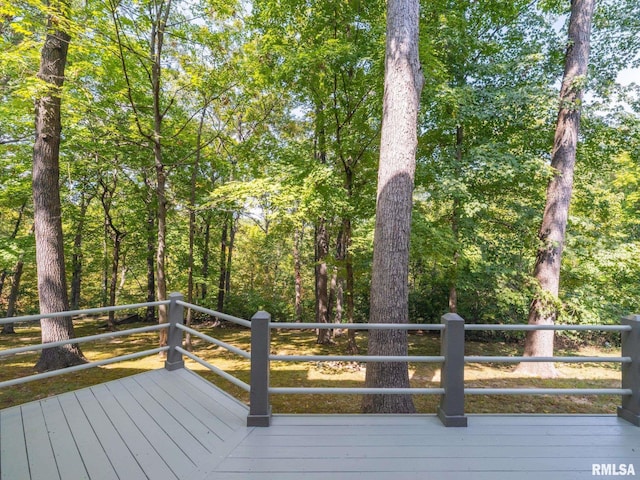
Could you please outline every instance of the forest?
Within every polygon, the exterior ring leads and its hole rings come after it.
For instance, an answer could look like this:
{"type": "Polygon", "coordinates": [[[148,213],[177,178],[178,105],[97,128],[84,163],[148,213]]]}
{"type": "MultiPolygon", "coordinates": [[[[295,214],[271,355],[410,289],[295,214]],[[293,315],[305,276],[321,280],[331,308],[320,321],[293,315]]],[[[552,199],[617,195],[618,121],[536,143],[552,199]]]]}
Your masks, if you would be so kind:
{"type": "MultiPolygon", "coordinates": [[[[49,1],[18,0],[0,3],[0,309],[4,317],[39,312],[34,225],[34,102],[48,88],[38,70],[46,34],[54,25],[69,37],[64,82],[59,84],[61,134],[58,180],[47,192],[59,190],[66,275],[70,309],[150,301],[176,290],[185,294],[188,301],[248,319],[257,310],[269,311],[275,321],[364,322],[368,321],[384,79],[386,2],[379,0],[123,0],[49,1]]],[[[421,2],[419,55],[425,82],[421,90],[409,260],[409,320],[418,323],[438,323],[443,312],[456,311],[469,323],[525,323],[537,286],[532,276],[547,185],[554,173],[550,164],[567,40],[569,0],[435,0],[421,2]]],[[[557,308],[558,321],[571,324],[618,323],[621,316],[640,312],[640,85],[629,80],[640,65],[640,6],[636,0],[602,0],[595,3],[588,74],[581,85],[585,90],[557,308]]],[[[145,312],[150,322],[158,312],[145,312]]]]}

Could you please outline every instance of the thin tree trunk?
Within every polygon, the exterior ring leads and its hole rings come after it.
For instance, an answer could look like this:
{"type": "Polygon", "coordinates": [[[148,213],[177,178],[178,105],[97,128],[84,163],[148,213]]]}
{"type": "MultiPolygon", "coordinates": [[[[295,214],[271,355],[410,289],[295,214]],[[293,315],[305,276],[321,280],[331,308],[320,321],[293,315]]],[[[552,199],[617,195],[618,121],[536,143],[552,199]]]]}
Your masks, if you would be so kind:
{"type": "MultiPolygon", "coordinates": [[[[147,293],[147,302],[155,302],[155,233],[156,229],[155,220],[155,208],[153,199],[149,198],[146,204],[147,209],[146,226],[146,247],[147,293]]],[[[155,322],[156,318],[155,313],[155,307],[150,306],[146,308],[145,321],[150,323],[155,322]]],[[[147,179],[144,180],[149,189],[149,195],[152,196],[152,190],[147,179]]]]}
{"type": "MultiPolygon", "coordinates": [[[[112,256],[110,262],[111,266],[108,284],[108,306],[115,306],[116,302],[116,295],[118,284],[118,275],[120,256],[121,243],[123,238],[126,234],[117,228],[114,223],[111,214],[112,203],[115,193],[117,185],[117,175],[113,174],[113,183],[109,187],[103,179],[99,180],[103,190],[100,198],[103,206],[105,221],[105,227],[113,244],[112,256]]],[[[115,311],[110,311],[108,315],[108,326],[111,331],[116,331],[115,318],[115,311]]],[[[115,161],[118,162],[117,156],[115,161]]]]}
{"type": "Polygon", "coordinates": [[[7,269],[3,269],[1,273],[0,274],[0,296],[1,296],[4,289],[4,286],[8,273],[7,269]]]}
{"type": "MultiPolygon", "coordinates": [[[[370,300],[371,304],[369,323],[381,323],[402,324],[408,323],[408,272],[412,201],[417,143],[417,118],[421,91],[424,81],[418,57],[419,0],[387,0],[387,30],[385,68],[385,81],[379,170],[378,178],[374,250],[370,300]]],[[[366,387],[379,388],[397,387],[404,388],[410,387],[408,365],[404,362],[369,362],[366,367],[366,387]]],[[[407,331],[395,330],[372,330],[369,334],[368,355],[408,355],[407,331]]],[[[362,410],[368,413],[411,413],[415,411],[411,395],[378,395],[364,395],[362,410]]]]}
{"type": "Polygon", "coordinates": [[[110,236],[106,211],[104,212],[103,225],[102,252],[102,260],[101,283],[101,306],[105,308],[108,304],[108,294],[109,272],[109,268],[110,264],[109,259],[109,253],[108,240],[110,236]]]}
{"type": "MultiPolygon", "coordinates": [[[[162,52],[164,44],[164,37],[168,18],[171,8],[172,0],[156,4],[156,17],[153,24],[150,44],[151,48],[150,52],[152,61],[151,75],[153,106],[153,150],[156,176],[157,218],[156,270],[156,281],[157,301],[163,301],[167,299],[166,258],[167,209],[166,184],[166,175],[162,149],[162,135],[163,113],[161,103],[161,92],[162,52]]],[[[168,323],[168,310],[166,305],[160,305],[158,309],[158,323],[168,323]]],[[[168,334],[166,329],[159,331],[159,346],[163,347],[167,345],[168,334]]]]}
{"type": "MultiPolygon", "coordinates": [[[[317,323],[329,323],[328,310],[328,273],[326,260],[329,250],[329,238],[327,228],[327,219],[322,217],[317,220],[315,229],[314,246],[314,254],[315,266],[314,270],[315,288],[315,319],[317,323]]],[[[316,111],[314,141],[315,142],[314,151],[315,159],[323,165],[327,165],[327,156],[325,116],[325,111],[323,103],[317,100],[316,105],[316,111]]],[[[328,343],[329,333],[327,329],[318,329],[317,334],[317,344],[323,344],[328,343]]]]}
{"type": "Polygon", "coordinates": [[[224,307],[224,302],[225,288],[226,274],[227,260],[226,256],[227,252],[228,232],[229,226],[229,218],[230,214],[226,213],[224,219],[221,235],[220,248],[220,258],[219,262],[220,268],[220,272],[218,282],[217,311],[223,312],[224,307]]]}
{"type": "Polygon", "coordinates": [[[80,303],[82,276],[82,262],[83,258],[82,251],[82,245],[84,225],[87,211],[93,195],[88,196],[82,191],[79,216],[74,237],[72,264],[72,270],[71,293],[70,306],[72,310],[78,310],[80,303]]]}
{"type": "MultiPolygon", "coordinates": [[[[316,259],[315,272],[316,312],[316,323],[329,323],[328,286],[328,272],[326,260],[329,250],[328,233],[326,227],[326,219],[319,219],[316,229],[315,242],[315,255],[316,259]]],[[[324,344],[328,343],[330,339],[329,330],[325,329],[318,329],[317,340],[317,344],[324,344]]]]}
{"type": "MultiPolygon", "coordinates": [[[[449,276],[449,312],[454,313],[458,313],[458,299],[457,284],[460,252],[459,241],[460,201],[456,196],[453,200],[451,219],[451,229],[453,238],[454,248],[449,276]]],[[[456,158],[456,170],[462,169],[464,134],[464,129],[462,125],[456,126],[456,148],[455,152],[456,158]]]]}
{"type": "MultiPolygon", "coordinates": [[[[207,109],[205,105],[203,109],[199,124],[197,137],[195,161],[192,168],[190,186],[189,226],[188,275],[187,298],[187,303],[192,304],[194,299],[194,250],[196,227],[196,192],[198,173],[201,156],[201,144],[203,127],[207,109]]],[[[188,352],[192,350],[191,333],[185,333],[185,348],[188,352]]],[[[186,326],[190,326],[192,322],[193,310],[188,308],[185,322],[186,326]]]]}
{"type": "Polygon", "coordinates": [[[458,241],[459,243],[459,201],[456,197],[453,202],[451,221],[451,227],[454,245],[454,249],[449,276],[449,298],[448,302],[449,308],[449,312],[454,313],[458,313],[458,305],[457,282],[458,274],[459,254],[460,256],[458,241]]]}
{"type": "Polygon", "coordinates": [[[236,214],[232,214],[232,219],[230,229],[230,234],[228,247],[227,252],[227,259],[225,271],[225,297],[228,298],[231,288],[231,279],[232,265],[235,237],[237,230],[237,224],[236,226],[237,219],[235,215],[236,214]]]}
{"type": "MultiPolygon", "coordinates": [[[[19,211],[18,218],[16,221],[13,232],[9,238],[10,240],[14,240],[17,236],[24,215],[24,211],[27,203],[26,199],[21,206],[19,211]]],[[[0,295],[1,297],[4,287],[4,286],[8,272],[5,268],[0,273],[0,295]]]]}
{"type": "Polygon", "coordinates": [[[294,264],[295,298],[295,322],[302,322],[303,312],[303,302],[302,304],[303,294],[302,267],[301,251],[302,235],[302,227],[299,229],[295,229],[294,233],[293,252],[294,264]]]}
{"type": "Polygon", "coordinates": [[[204,243],[202,257],[202,275],[203,281],[201,284],[201,300],[205,301],[208,293],[209,264],[211,230],[211,216],[206,214],[205,219],[204,243]]]}
{"type": "MultiPolygon", "coordinates": [[[[22,255],[16,264],[13,275],[12,285],[8,301],[7,314],[6,313],[7,318],[15,317],[17,300],[19,296],[20,284],[24,265],[22,255]]],[[[15,332],[13,323],[3,324],[2,334],[14,334],[15,332]]]]}
{"type": "MultiPolygon", "coordinates": [[[[123,234],[120,232],[114,232],[113,239],[113,253],[112,268],[109,289],[109,306],[115,306],[116,302],[116,295],[118,284],[118,277],[120,254],[121,245],[123,234]]],[[[113,331],[116,331],[115,320],[115,312],[110,310],[108,319],[109,329],[113,331]]]]}
{"type": "MultiPolygon", "coordinates": [[[[530,306],[528,323],[534,325],[544,325],[553,324],[557,318],[561,262],[564,244],[568,214],[571,199],[583,94],[589,59],[591,26],[595,4],[595,0],[572,0],[571,5],[571,14],[569,22],[569,41],[565,58],[565,68],[560,95],[560,106],[558,115],[551,163],[554,173],[547,187],[546,202],[542,223],[538,234],[540,242],[534,269],[534,277],[540,287],[530,306]]],[[[554,355],[554,331],[529,331],[526,337],[524,355],[550,357],[554,355]]],[[[553,363],[534,362],[523,362],[515,369],[518,374],[534,375],[542,377],[555,377],[557,373],[553,363]]]]}
{"type": "MultiPolygon", "coordinates": [[[[47,91],[36,100],[35,116],[36,132],[33,157],[32,185],[34,204],[34,226],[36,245],[36,257],[40,311],[44,314],[69,310],[69,303],[66,282],[59,187],[59,154],[61,134],[61,107],[60,90],[63,84],[70,36],[59,28],[59,18],[63,18],[67,7],[63,2],[50,5],[52,12],[47,21],[47,33],[42,51],[38,77],[47,84],[47,91]]],[[[36,365],[38,371],[53,370],[87,362],[77,343],[44,349],[36,365]]],[[[68,317],[41,319],[42,343],[74,339],[73,321],[68,317]]]]}

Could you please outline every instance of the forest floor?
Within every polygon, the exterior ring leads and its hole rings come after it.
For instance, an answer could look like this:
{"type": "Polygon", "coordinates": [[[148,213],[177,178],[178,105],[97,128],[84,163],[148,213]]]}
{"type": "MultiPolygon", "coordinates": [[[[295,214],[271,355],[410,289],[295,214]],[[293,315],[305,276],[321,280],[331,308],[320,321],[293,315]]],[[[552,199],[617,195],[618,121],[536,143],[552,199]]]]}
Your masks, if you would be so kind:
{"type": "MultiPolygon", "coordinates": [[[[560,374],[559,378],[551,379],[522,378],[514,375],[514,364],[470,364],[465,369],[465,387],[510,388],[522,387],[553,388],[621,388],[620,364],[556,364],[560,374]]],[[[164,359],[154,356],[128,361],[0,389],[0,409],[142,372],[163,367],[164,359]]],[[[620,402],[620,396],[599,395],[583,396],[500,396],[468,395],[465,408],[468,413],[560,413],[613,414],[620,402]]],[[[271,387],[360,387],[364,385],[365,365],[353,362],[310,362],[298,363],[272,362],[271,387]]],[[[273,395],[271,399],[274,413],[359,413],[361,397],[357,395],[301,395],[273,395]]],[[[321,355],[348,355],[346,335],[336,337],[333,345],[317,345],[313,331],[274,330],[272,334],[272,354],[321,355]]],[[[87,359],[94,361],[152,348],[157,345],[157,333],[146,333],[83,344],[82,349],[87,359]]],[[[249,361],[195,337],[193,344],[193,352],[214,365],[248,383],[249,379],[249,361]]],[[[467,342],[466,355],[521,355],[522,341],[474,340],[467,342]]],[[[26,353],[10,357],[0,357],[0,381],[34,374],[37,353],[26,353]]],[[[245,350],[249,351],[250,334],[246,329],[226,326],[216,327],[206,323],[195,327],[200,331],[245,350]]],[[[555,351],[557,356],[620,356],[619,347],[591,346],[572,341],[555,351]]],[[[439,387],[440,369],[438,364],[409,364],[412,387],[439,387]]],[[[410,334],[410,355],[440,355],[439,333],[410,334]]],[[[39,328],[17,326],[15,335],[0,335],[0,350],[39,342],[39,328]]],[[[186,365],[244,402],[248,402],[248,394],[187,358],[186,365]]],[[[76,337],[106,332],[101,327],[105,321],[93,319],[76,321],[76,337]]],[[[419,413],[435,413],[439,399],[437,395],[416,395],[413,400],[419,413]]],[[[358,332],[357,341],[361,353],[366,353],[366,334],[358,332]]],[[[125,326],[129,329],[145,325],[140,323],[125,326]]]]}

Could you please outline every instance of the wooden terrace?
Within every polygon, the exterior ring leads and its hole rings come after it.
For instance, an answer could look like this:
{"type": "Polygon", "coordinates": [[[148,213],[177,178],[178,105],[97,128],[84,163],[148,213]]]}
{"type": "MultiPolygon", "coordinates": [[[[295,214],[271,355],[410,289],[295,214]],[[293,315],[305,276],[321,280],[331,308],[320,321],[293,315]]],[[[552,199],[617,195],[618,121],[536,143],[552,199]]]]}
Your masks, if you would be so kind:
{"type": "Polygon", "coordinates": [[[247,407],[186,368],[173,371],[158,370],[25,404],[0,411],[1,478],[5,480],[142,479],[160,480],[179,479],[199,480],[248,479],[430,479],[517,480],[534,479],[563,480],[591,478],[594,465],[634,465],[635,472],[640,475],[640,429],[615,416],[470,415],[467,428],[446,428],[435,415],[274,415],[270,428],[246,427],[247,407]]]}
{"type": "MultiPolygon", "coordinates": [[[[429,327],[442,333],[441,355],[428,357],[283,356],[270,354],[270,329],[275,328],[331,328],[315,324],[272,323],[268,314],[260,312],[249,322],[185,303],[176,293],[168,300],[170,323],[74,339],[78,343],[167,328],[170,345],[66,369],[0,382],[0,389],[72,371],[166,351],[165,368],[0,410],[0,480],[149,479],[153,480],[248,479],[381,479],[565,480],[640,474],[640,316],[625,317],[621,325],[591,326],[584,328],[622,333],[622,351],[620,357],[552,357],[556,362],[605,362],[621,364],[622,389],[535,389],[465,388],[463,366],[467,363],[533,361],[551,360],[516,357],[468,357],[464,355],[464,330],[493,329],[532,329],[528,326],[465,325],[459,316],[444,315],[442,324],[429,327]],[[386,389],[270,387],[269,380],[270,361],[354,361],[354,357],[364,362],[401,361],[441,363],[441,388],[386,389]],[[326,394],[409,393],[415,395],[438,395],[441,399],[437,414],[429,415],[301,415],[271,415],[270,395],[298,393],[326,394]],[[480,394],[505,395],[533,394],[544,395],[620,394],[621,403],[616,415],[467,415],[464,411],[464,396],[480,394]],[[183,325],[184,307],[203,311],[251,329],[251,352],[247,352],[183,325]],[[247,384],[181,348],[183,332],[188,332],[251,361],[251,385],[247,384]],[[250,393],[249,407],[183,366],[186,355],[250,393]]],[[[44,349],[45,345],[33,345],[0,351],[0,357],[44,349]]],[[[364,329],[389,328],[384,325],[345,324],[340,327],[364,329]]],[[[140,304],[83,311],[87,314],[112,309],[124,310],[148,305],[140,304]]],[[[5,319],[1,323],[38,320],[42,315],[5,319]]],[[[543,328],[574,329],[583,327],[554,325],[543,328]]],[[[47,316],[66,316],[79,312],[64,312],[47,316]]]]}

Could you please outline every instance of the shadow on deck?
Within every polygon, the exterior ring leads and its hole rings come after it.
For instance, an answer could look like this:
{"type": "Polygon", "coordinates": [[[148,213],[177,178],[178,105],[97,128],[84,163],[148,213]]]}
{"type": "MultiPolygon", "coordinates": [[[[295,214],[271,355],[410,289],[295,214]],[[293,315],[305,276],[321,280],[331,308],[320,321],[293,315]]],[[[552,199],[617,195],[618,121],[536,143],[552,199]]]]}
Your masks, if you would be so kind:
{"type": "Polygon", "coordinates": [[[174,371],[158,370],[25,404],[0,411],[0,475],[3,480],[50,479],[121,479],[125,480],[206,479],[368,479],[480,479],[591,479],[595,471],[619,475],[623,471],[640,475],[640,429],[614,416],[566,416],[504,415],[470,416],[468,428],[446,428],[432,415],[308,415],[274,416],[271,428],[246,427],[248,408],[186,368],[174,371]]]}

